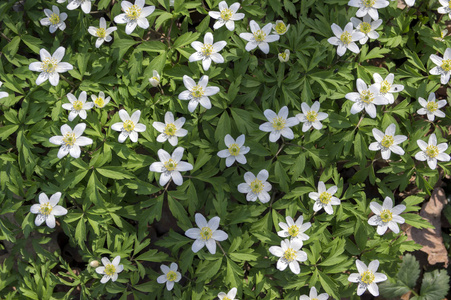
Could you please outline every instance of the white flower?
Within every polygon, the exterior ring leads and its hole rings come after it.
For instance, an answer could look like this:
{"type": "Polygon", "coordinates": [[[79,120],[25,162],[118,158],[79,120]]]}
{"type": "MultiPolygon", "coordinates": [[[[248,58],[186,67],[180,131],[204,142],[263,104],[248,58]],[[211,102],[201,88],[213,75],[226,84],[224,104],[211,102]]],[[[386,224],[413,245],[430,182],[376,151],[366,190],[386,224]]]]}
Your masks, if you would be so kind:
{"type": "Polygon", "coordinates": [[[268,251],[275,256],[279,258],[277,265],[277,269],[281,271],[285,270],[288,265],[291,271],[295,274],[300,274],[300,267],[298,262],[303,262],[307,260],[307,255],[304,251],[300,250],[303,244],[302,240],[297,239],[290,241],[287,239],[281,241],[281,247],[277,246],[271,246],[268,251]]]}
{"type": "Polygon", "coordinates": [[[300,296],[299,300],[326,300],[330,297],[329,296],[327,293],[323,293],[319,295],[318,296],[317,291],[315,287],[312,287],[310,291],[309,296],[305,295],[300,296]]]}
{"type": "Polygon", "coordinates": [[[289,59],[290,55],[290,51],[289,49],[285,49],[285,51],[281,53],[278,53],[278,58],[280,62],[287,62],[289,59]]]}
{"type": "Polygon", "coordinates": [[[104,92],[101,91],[97,97],[95,95],[91,95],[91,99],[92,99],[95,106],[99,108],[102,108],[106,106],[110,101],[110,97],[105,98],[105,96],[104,92]]]}
{"type": "Polygon", "coordinates": [[[117,27],[113,26],[114,27],[107,28],[105,18],[101,17],[100,20],[99,24],[99,28],[92,26],[89,27],[88,30],[89,33],[97,38],[95,45],[97,49],[98,48],[105,42],[110,42],[113,38],[109,35],[116,30],[117,30],[117,27]]]}
{"type": "Polygon", "coordinates": [[[229,167],[236,161],[241,164],[246,164],[247,161],[245,155],[250,151],[250,147],[244,146],[245,140],[245,134],[241,135],[235,140],[228,134],[224,138],[225,143],[228,148],[229,149],[221,150],[216,154],[221,158],[226,158],[226,167],[229,167]]]}
{"type": "Polygon", "coordinates": [[[144,7],[145,0],[135,0],[135,4],[133,4],[128,1],[122,1],[121,4],[122,9],[125,13],[120,14],[114,18],[114,22],[118,24],[126,24],[125,32],[129,35],[133,32],[137,25],[138,26],[146,30],[149,26],[149,23],[147,17],[154,12],[156,6],[150,6],[144,7]]]}
{"type": "Polygon", "coordinates": [[[208,251],[212,254],[216,254],[216,241],[225,241],[228,237],[227,233],[221,230],[217,230],[219,226],[220,218],[216,216],[210,219],[208,223],[203,215],[199,213],[195,213],[195,221],[198,228],[194,228],[188,229],[185,233],[186,236],[190,238],[195,240],[192,246],[192,252],[196,253],[205,246],[207,247],[208,251]]]}
{"type": "Polygon", "coordinates": [[[413,6],[415,4],[415,0],[404,0],[407,5],[409,6],[413,6]]]}
{"type": "Polygon", "coordinates": [[[283,35],[287,32],[290,26],[290,24],[289,23],[287,27],[285,24],[282,20],[277,20],[275,25],[273,25],[274,34],[283,35]]]}
{"type": "Polygon", "coordinates": [[[387,7],[390,3],[386,0],[350,0],[347,5],[354,7],[358,7],[359,9],[356,13],[357,18],[358,17],[362,17],[368,14],[372,19],[377,20],[379,19],[378,9],[387,7]]]}
{"type": "Polygon", "coordinates": [[[246,198],[247,201],[256,201],[257,197],[262,203],[266,203],[270,201],[270,196],[268,193],[272,187],[270,183],[266,181],[270,175],[267,170],[263,169],[258,173],[256,178],[251,172],[246,172],[244,175],[245,183],[239,184],[237,188],[240,193],[247,193],[246,198]]]}
{"type": "Polygon", "coordinates": [[[199,103],[206,109],[211,109],[211,104],[210,100],[208,97],[216,94],[220,91],[219,87],[211,86],[213,87],[207,87],[209,77],[205,75],[201,77],[198,84],[196,85],[195,81],[190,77],[184,74],[183,78],[183,82],[185,86],[188,90],[181,92],[178,97],[181,100],[189,100],[188,109],[191,113],[194,111],[199,103]]]}
{"type": "Polygon", "coordinates": [[[107,282],[111,279],[113,283],[114,282],[116,281],[118,277],[118,273],[122,272],[124,268],[122,264],[120,265],[119,265],[121,257],[120,256],[116,256],[111,263],[108,258],[102,256],[101,260],[103,264],[103,266],[99,267],[96,268],[96,273],[103,275],[104,275],[101,280],[102,285],[103,284],[107,282]]]}
{"type": "Polygon", "coordinates": [[[213,26],[215,30],[225,25],[229,31],[233,31],[235,27],[234,21],[242,20],[246,15],[243,13],[236,13],[240,7],[240,3],[236,2],[232,4],[229,8],[225,0],[219,3],[219,12],[215,11],[210,11],[209,14],[212,18],[217,20],[213,26]]]}
{"type": "Polygon", "coordinates": [[[361,295],[368,289],[371,294],[376,297],[380,294],[376,283],[381,282],[387,280],[387,276],[384,274],[376,272],[379,266],[379,261],[377,260],[371,261],[368,267],[361,261],[357,259],[356,262],[357,269],[359,273],[353,273],[348,277],[348,281],[355,283],[358,283],[357,294],[359,296],[361,295]]]}
{"type": "Polygon", "coordinates": [[[348,22],[343,31],[337,24],[334,23],[330,26],[335,36],[328,39],[329,43],[337,47],[337,55],[342,56],[344,55],[347,49],[357,54],[361,51],[355,42],[361,40],[365,37],[365,34],[354,30],[352,22],[348,22]]]}
{"type": "Polygon", "coordinates": [[[418,100],[421,105],[423,108],[417,110],[417,113],[421,115],[425,115],[426,114],[429,121],[434,121],[435,117],[436,116],[442,118],[446,116],[444,112],[440,111],[439,109],[443,107],[447,104],[447,100],[439,100],[437,103],[436,100],[435,93],[430,93],[430,94],[427,101],[421,97],[420,96],[418,100]]]}
{"type": "Polygon", "coordinates": [[[163,273],[163,275],[162,275],[157,278],[157,282],[161,284],[162,284],[166,283],[166,287],[169,292],[173,289],[174,285],[175,282],[179,282],[182,278],[181,273],[177,271],[178,267],[179,266],[175,263],[171,263],[170,267],[167,266],[163,264],[159,267],[163,273]]]}
{"type": "MultiPolygon", "coordinates": [[[[3,98],[7,97],[8,95],[8,93],[6,92],[0,92],[0,99],[3,98]]],[[[3,84],[0,80],[0,88],[3,84]]]]}
{"type": "Polygon", "coordinates": [[[398,205],[393,208],[393,202],[390,197],[386,197],[384,201],[382,206],[376,202],[370,202],[370,208],[375,215],[368,219],[368,224],[372,226],[377,226],[377,233],[382,236],[387,230],[389,228],[395,233],[399,233],[399,228],[397,223],[402,224],[406,221],[402,217],[398,216],[406,209],[406,205],[398,205]]]}
{"type": "Polygon", "coordinates": [[[394,98],[393,93],[402,92],[400,91],[404,90],[404,86],[399,84],[393,84],[394,78],[394,74],[392,73],[388,74],[386,78],[384,80],[378,73],[374,73],[373,78],[376,84],[380,85],[380,88],[379,93],[388,100],[388,104],[393,104],[394,102],[394,98]]]}
{"type": "Polygon", "coordinates": [[[113,130],[122,132],[119,134],[118,141],[122,144],[130,135],[130,139],[133,143],[138,141],[138,132],[143,132],[146,130],[146,126],[142,123],[138,123],[140,118],[141,112],[140,110],[135,111],[131,116],[122,108],[119,112],[119,116],[122,121],[114,124],[111,127],[113,130]]]}
{"type": "Polygon", "coordinates": [[[299,114],[296,115],[296,117],[299,121],[303,123],[302,131],[305,132],[309,130],[312,126],[319,131],[322,127],[322,123],[320,122],[328,117],[328,113],[319,112],[320,107],[320,103],[317,101],[315,101],[310,108],[307,103],[301,103],[301,108],[303,113],[299,114]]]}
{"type": "Polygon", "coordinates": [[[299,239],[303,241],[309,239],[309,236],[304,233],[307,230],[311,227],[311,223],[307,222],[303,224],[303,217],[302,215],[298,217],[298,218],[295,223],[291,216],[286,216],[286,222],[288,223],[280,222],[278,223],[279,227],[283,230],[277,232],[278,235],[283,238],[291,237],[292,240],[297,239],[299,239]]]}
{"type": "Polygon", "coordinates": [[[40,50],[40,54],[41,62],[32,62],[29,66],[29,70],[34,71],[41,72],[36,81],[36,84],[39,85],[49,79],[50,84],[54,86],[58,85],[59,81],[59,74],[73,69],[72,65],[66,62],[61,62],[64,56],[65,52],[65,47],[59,47],[52,56],[47,50],[43,49],[40,50]]]}
{"type": "Polygon", "coordinates": [[[435,65],[436,63],[436,66],[430,70],[430,74],[435,75],[440,75],[441,77],[441,84],[445,85],[446,84],[448,83],[451,75],[451,48],[447,48],[445,51],[443,59],[438,56],[434,54],[430,54],[430,58],[435,65]]]}
{"type": "Polygon", "coordinates": [[[281,135],[286,138],[290,139],[294,139],[294,132],[289,128],[296,125],[300,123],[296,117],[292,117],[288,118],[288,114],[289,112],[287,106],[283,106],[277,115],[273,110],[267,109],[263,112],[265,116],[269,122],[265,122],[258,127],[262,131],[266,132],[270,132],[269,138],[270,142],[275,142],[279,139],[281,135]]]}
{"type": "Polygon", "coordinates": [[[367,15],[363,17],[363,22],[359,19],[353,17],[352,16],[351,21],[356,30],[361,32],[366,35],[365,36],[365,37],[359,40],[360,44],[365,44],[368,40],[369,38],[374,39],[375,39],[379,38],[379,34],[375,31],[382,23],[383,21],[380,19],[372,22],[371,17],[367,15]]]}
{"type": "Polygon", "coordinates": [[[451,9],[450,5],[449,0],[439,0],[439,1],[442,6],[437,9],[437,12],[441,14],[449,14],[450,19],[451,17],[451,9]]]}
{"type": "Polygon", "coordinates": [[[55,216],[59,216],[66,215],[68,211],[63,206],[57,205],[60,200],[61,196],[61,192],[57,192],[50,197],[50,201],[45,193],[41,193],[39,196],[39,204],[35,204],[30,207],[30,212],[34,214],[38,214],[35,220],[35,225],[39,226],[45,221],[47,226],[54,229],[56,220],[55,221],[55,216]]]}
{"type": "Polygon", "coordinates": [[[61,159],[69,153],[72,157],[77,158],[79,157],[81,153],[80,146],[84,146],[92,144],[93,140],[89,138],[81,136],[86,128],[86,124],[80,123],[75,126],[73,132],[69,125],[65,124],[61,126],[61,132],[62,136],[54,136],[49,139],[49,142],[56,145],[61,145],[61,146],[58,152],[57,157],[61,159]]]}
{"type": "Polygon", "coordinates": [[[235,300],[235,297],[237,292],[237,288],[235,287],[233,287],[227,294],[223,292],[220,292],[218,295],[219,299],[222,300],[235,300]]]}
{"type": "Polygon", "coordinates": [[[395,135],[396,130],[396,126],[393,122],[385,129],[385,134],[381,131],[375,128],[373,128],[372,132],[377,142],[374,142],[369,145],[369,150],[374,151],[381,151],[381,155],[383,159],[388,160],[392,152],[399,155],[404,155],[404,150],[398,145],[407,140],[407,136],[401,135],[395,135]]]}
{"type": "Polygon", "coordinates": [[[431,134],[427,143],[421,140],[417,140],[418,145],[422,151],[416,153],[415,158],[420,161],[427,161],[428,165],[431,169],[436,169],[437,165],[437,160],[446,162],[451,160],[451,156],[443,152],[447,151],[448,145],[444,143],[437,145],[437,139],[435,134],[431,134]]]}
{"type": "Polygon", "coordinates": [[[87,96],[86,92],[82,91],[79,96],[78,101],[77,99],[73,94],[69,93],[68,92],[67,97],[70,102],[71,103],[66,103],[62,104],[63,108],[70,111],[68,118],[70,122],[71,121],[78,115],[79,115],[81,119],[86,119],[87,115],[86,110],[88,110],[94,107],[94,103],[92,102],[86,102],[87,96]]]}
{"type": "Polygon", "coordinates": [[[338,190],[337,186],[333,186],[326,190],[325,182],[319,181],[318,186],[318,192],[310,192],[309,195],[310,198],[315,201],[313,208],[314,211],[316,212],[324,208],[327,214],[333,214],[333,210],[332,205],[340,205],[340,200],[336,197],[332,197],[338,190]]]}
{"type": "Polygon", "coordinates": [[[351,114],[355,114],[365,109],[371,118],[375,118],[377,113],[375,105],[383,105],[388,104],[388,100],[384,96],[380,95],[380,84],[373,84],[368,88],[366,83],[362,79],[358,78],[356,83],[358,92],[352,92],[345,95],[346,99],[355,102],[351,108],[351,114]]]}
{"type": "Polygon", "coordinates": [[[156,70],[153,70],[153,77],[149,78],[149,80],[150,84],[154,87],[157,87],[160,83],[160,76],[156,70]]]}
{"type": "Polygon", "coordinates": [[[149,169],[150,171],[162,173],[160,177],[159,184],[163,186],[172,178],[175,184],[179,186],[183,184],[183,180],[182,176],[180,172],[188,171],[193,169],[193,166],[189,163],[182,161],[181,160],[183,156],[184,148],[178,146],[174,151],[172,155],[162,149],[158,150],[158,155],[161,162],[155,162],[151,164],[149,169]]]}
{"type": "Polygon", "coordinates": [[[191,45],[197,52],[193,53],[189,58],[189,62],[192,62],[202,60],[202,64],[204,71],[208,70],[211,64],[211,61],[214,61],[216,63],[223,63],[224,59],[221,54],[217,53],[225,47],[227,43],[225,41],[221,41],[213,43],[214,40],[212,32],[207,32],[204,37],[204,43],[197,41],[192,42],[191,45]]]}
{"type": "Polygon", "coordinates": [[[270,23],[266,24],[261,30],[259,25],[255,21],[251,20],[250,23],[250,28],[253,33],[241,33],[239,36],[248,42],[245,48],[246,51],[250,51],[254,49],[258,46],[263,53],[268,54],[270,49],[268,43],[273,42],[279,40],[280,36],[277,34],[271,35],[272,24],[270,23]]]}
{"type": "Polygon", "coordinates": [[[167,139],[172,146],[176,146],[178,142],[178,137],[182,137],[187,135],[188,131],[182,128],[185,122],[185,118],[182,117],[174,121],[174,117],[172,113],[168,111],[165,115],[165,123],[159,122],[155,122],[152,124],[155,129],[161,133],[156,140],[161,143],[164,143],[167,139]]]}
{"type": "Polygon", "coordinates": [[[50,33],[54,33],[59,28],[62,32],[66,27],[66,25],[64,21],[68,18],[66,13],[60,13],[58,6],[52,5],[52,10],[46,9],[44,9],[44,12],[46,16],[47,17],[40,20],[41,25],[45,26],[49,26],[49,29],[50,33]]]}
{"type": "Polygon", "coordinates": [[[442,42],[446,41],[445,40],[446,35],[447,37],[448,31],[449,30],[445,29],[440,32],[440,37],[433,37],[433,39],[438,40],[442,42]]]}

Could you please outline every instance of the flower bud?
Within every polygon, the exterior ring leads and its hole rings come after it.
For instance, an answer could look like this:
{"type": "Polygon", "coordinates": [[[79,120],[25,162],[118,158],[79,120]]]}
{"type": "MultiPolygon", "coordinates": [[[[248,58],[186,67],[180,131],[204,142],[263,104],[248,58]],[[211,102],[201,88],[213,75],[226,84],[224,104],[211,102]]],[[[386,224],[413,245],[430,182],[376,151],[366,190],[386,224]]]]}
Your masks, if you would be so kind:
{"type": "Polygon", "coordinates": [[[280,62],[287,62],[289,60],[290,52],[287,48],[284,52],[278,54],[278,58],[280,62]]]}
{"type": "Polygon", "coordinates": [[[99,266],[99,261],[95,260],[91,261],[89,264],[90,266],[95,268],[99,266]]]}
{"type": "Polygon", "coordinates": [[[153,77],[149,78],[149,79],[150,84],[154,87],[157,87],[159,85],[160,81],[160,77],[157,71],[155,70],[153,70],[153,77]]]}

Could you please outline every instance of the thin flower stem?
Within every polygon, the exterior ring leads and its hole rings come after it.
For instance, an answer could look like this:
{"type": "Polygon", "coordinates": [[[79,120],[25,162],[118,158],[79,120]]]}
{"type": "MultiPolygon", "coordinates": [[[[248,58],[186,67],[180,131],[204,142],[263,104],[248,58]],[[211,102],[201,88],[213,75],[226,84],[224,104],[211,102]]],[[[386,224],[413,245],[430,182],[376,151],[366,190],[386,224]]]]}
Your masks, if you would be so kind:
{"type": "Polygon", "coordinates": [[[164,192],[162,193],[166,193],[169,186],[172,181],[172,176],[165,187],[164,192]]]}
{"type": "Polygon", "coordinates": [[[365,115],[365,113],[364,111],[359,121],[354,130],[356,130],[359,126],[363,119],[365,115]]]}
{"type": "Polygon", "coordinates": [[[225,257],[226,256],[228,255],[226,253],[218,241],[216,241],[217,244],[222,251],[225,257]]]}

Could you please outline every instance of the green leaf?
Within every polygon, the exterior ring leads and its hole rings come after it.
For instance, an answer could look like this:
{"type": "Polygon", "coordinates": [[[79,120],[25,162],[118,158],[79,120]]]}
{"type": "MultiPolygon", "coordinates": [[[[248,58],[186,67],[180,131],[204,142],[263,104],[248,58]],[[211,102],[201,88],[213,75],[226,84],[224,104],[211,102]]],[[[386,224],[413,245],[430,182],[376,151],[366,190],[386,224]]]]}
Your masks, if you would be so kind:
{"type": "Polygon", "coordinates": [[[419,229],[428,228],[433,228],[435,227],[428,222],[428,221],[417,214],[402,214],[403,219],[404,218],[406,223],[413,226],[414,227],[419,229]]]}
{"type": "Polygon", "coordinates": [[[415,287],[420,274],[420,267],[419,263],[415,258],[414,256],[410,254],[406,254],[403,258],[403,260],[399,269],[397,276],[398,280],[411,289],[415,287]]]}
{"type": "Polygon", "coordinates": [[[123,167],[107,166],[100,168],[96,168],[96,171],[100,174],[106,177],[113,179],[130,179],[134,177],[133,175],[128,172],[125,171],[123,167]]]}
{"type": "Polygon", "coordinates": [[[449,287],[450,278],[445,268],[440,270],[433,270],[435,271],[425,273],[423,279],[420,294],[424,300],[437,300],[445,298],[448,293],[449,287]]]}

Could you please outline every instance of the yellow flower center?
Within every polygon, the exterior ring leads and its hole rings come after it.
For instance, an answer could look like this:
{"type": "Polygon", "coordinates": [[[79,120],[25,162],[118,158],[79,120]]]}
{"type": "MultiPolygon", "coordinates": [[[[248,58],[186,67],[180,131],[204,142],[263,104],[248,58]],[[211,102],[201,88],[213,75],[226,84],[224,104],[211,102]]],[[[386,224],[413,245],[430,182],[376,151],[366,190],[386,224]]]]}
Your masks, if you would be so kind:
{"type": "Polygon", "coordinates": [[[373,92],[372,94],[370,91],[371,90],[366,90],[361,93],[361,97],[360,100],[365,103],[369,104],[373,102],[374,98],[373,92]]]}
{"type": "Polygon", "coordinates": [[[385,94],[388,93],[391,88],[391,84],[386,80],[384,80],[381,84],[380,92],[381,94],[385,94]]]}
{"type": "Polygon", "coordinates": [[[228,148],[229,152],[232,156],[236,156],[239,155],[240,151],[240,147],[235,143],[233,144],[231,144],[228,148]]]}
{"type": "Polygon", "coordinates": [[[160,81],[156,76],[153,76],[152,78],[151,76],[151,80],[153,80],[157,82],[158,85],[160,81]]]}
{"type": "Polygon", "coordinates": [[[134,130],[135,126],[134,122],[130,120],[126,120],[123,124],[123,128],[125,131],[130,132],[134,130]]]}
{"type": "Polygon", "coordinates": [[[97,97],[99,98],[96,98],[94,102],[97,106],[101,108],[105,105],[104,100],[102,97],[97,97]]]}
{"type": "Polygon", "coordinates": [[[230,9],[226,8],[226,9],[221,10],[220,14],[221,20],[222,18],[225,22],[226,21],[230,20],[233,15],[233,13],[230,9]]]}
{"type": "Polygon", "coordinates": [[[210,44],[204,44],[201,50],[201,51],[203,55],[208,57],[209,56],[213,53],[213,46],[210,44]]]}
{"type": "Polygon", "coordinates": [[[76,142],[76,138],[74,133],[68,133],[63,137],[63,141],[66,146],[73,146],[75,143],[76,142]]]}
{"type": "Polygon", "coordinates": [[[366,22],[362,22],[360,25],[360,31],[365,34],[368,34],[371,30],[371,24],[370,24],[366,22]]]}
{"type": "Polygon", "coordinates": [[[368,285],[372,283],[374,281],[375,277],[373,273],[371,271],[367,270],[361,276],[361,281],[368,285]]]}
{"type": "Polygon", "coordinates": [[[284,60],[288,59],[287,58],[287,54],[284,52],[277,54],[284,60]]]}
{"type": "Polygon", "coordinates": [[[440,66],[443,70],[447,72],[451,71],[451,59],[446,59],[448,60],[442,60],[442,65],[440,66]]]}
{"type": "Polygon", "coordinates": [[[98,28],[96,31],[96,35],[100,38],[104,38],[106,35],[106,30],[103,28],[98,28]]]}
{"type": "Polygon", "coordinates": [[[203,227],[201,230],[200,234],[202,239],[205,240],[209,240],[212,236],[212,230],[208,227],[203,227]]]}
{"type": "Polygon", "coordinates": [[[279,35],[284,34],[287,30],[287,29],[286,25],[282,22],[281,22],[277,24],[276,23],[275,30],[279,35]]]}
{"type": "Polygon", "coordinates": [[[174,136],[177,130],[176,126],[172,123],[168,123],[170,124],[167,124],[164,130],[164,132],[165,134],[170,136],[174,136]]]}
{"type": "Polygon", "coordinates": [[[451,8],[451,1],[448,2],[448,7],[451,8]]]}
{"type": "Polygon", "coordinates": [[[104,271],[107,276],[113,276],[116,272],[116,267],[112,264],[107,264],[104,271]]]}
{"type": "Polygon", "coordinates": [[[435,112],[438,108],[438,103],[434,102],[428,102],[426,108],[429,112],[435,112]]]}
{"type": "Polygon", "coordinates": [[[368,7],[373,7],[376,1],[377,0],[362,0],[362,3],[364,6],[370,8],[368,7]]]}
{"type": "Polygon", "coordinates": [[[140,9],[137,5],[133,5],[128,9],[126,11],[126,16],[127,16],[129,20],[136,20],[140,17],[142,9],[140,9]]]}
{"type": "Polygon", "coordinates": [[[330,203],[332,196],[330,193],[324,192],[320,194],[319,199],[321,203],[326,204],[330,203]]]}
{"type": "Polygon", "coordinates": [[[74,110],[77,110],[78,111],[82,109],[83,107],[83,102],[82,102],[78,100],[77,100],[73,102],[73,106],[74,110]]]}
{"type": "Polygon", "coordinates": [[[343,44],[347,45],[351,43],[352,41],[352,37],[350,33],[346,31],[345,31],[341,34],[340,39],[343,43],[343,44]]]}
{"type": "Polygon", "coordinates": [[[40,209],[39,210],[40,214],[47,216],[51,213],[53,208],[52,207],[49,202],[47,202],[45,203],[40,205],[40,209]]]}
{"type": "Polygon", "coordinates": [[[49,22],[50,20],[51,24],[55,25],[59,23],[60,23],[60,18],[58,14],[54,13],[53,12],[49,18],[49,22]]]}
{"type": "Polygon", "coordinates": [[[434,158],[439,155],[439,150],[438,150],[437,146],[432,145],[428,145],[425,152],[427,156],[428,155],[430,158],[434,158]]]}
{"type": "Polygon", "coordinates": [[[394,140],[393,136],[387,135],[385,135],[380,143],[383,147],[388,148],[393,145],[394,141],[394,140]]]}
{"type": "Polygon", "coordinates": [[[286,120],[284,118],[280,117],[277,117],[273,119],[272,125],[275,130],[281,130],[286,127],[285,126],[286,120]]]}
{"type": "Polygon", "coordinates": [[[250,185],[253,193],[257,194],[261,192],[263,190],[263,186],[262,182],[258,179],[254,179],[256,180],[252,181],[250,185]]]}
{"type": "Polygon", "coordinates": [[[191,91],[191,96],[194,98],[201,98],[204,94],[204,90],[201,86],[197,85],[193,87],[191,91]]]}
{"type": "Polygon", "coordinates": [[[288,228],[288,232],[290,236],[295,237],[299,234],[299,227],[296,225],[292,225],[292,226],[288,228]]]}
{"type": "Polygon", "coordinates": [[[177,273],[174,271],[169,271],[166,275],[167,280],[170,281],[175,281],[177,278],[177,273]]]}
{"type": "Polygon", "coordinates": [[[290,248],[288,248],[284,253],[283,258],[288,262],[289,262],[293,261],[296,257],[297,253],[294,249],[290,248]]]}
{"type": "Polygon", "coordinates": [[[257,30],[254,34],[254,38],[256,42],[261,42],[265,41],[266,37],[266,33],[265,33],[261,30],[257,30]]]}
{"type": "Polygon", "coordinates": [[[46,58],[41,64],[41,66],[43,70],[43,72],[49,73],[53,73],[55,70],[58,64],[56,60],[52,58],[46,58]]]}
{"type": "Polygon", "coordinates": [[[226,296],[221,299],[223,300],[232,300],[226,296]]]}
{"type": "Polygon", "coordinates": [[[165,167],[167,171],[174,171],[176,169],[177,165],[177,164],[174,160],[170,159],[164,163],[164,167],[165,167]]]}
{"type": "Polygon", "coordinates": [[[386,223],[392,220],[393,219],[392,212],[390,210],[384,209],[381,213],[380,215],[381,219],[384,223],[386,223]]]}
{"type": "Polygon", "coordinates": [[[317,120],[317,116],[318,116],[317,112],[313,111],[309,111],[306,115],[307,120],[310,122],[315,122],[317,120]]]}

